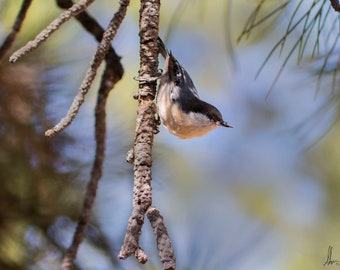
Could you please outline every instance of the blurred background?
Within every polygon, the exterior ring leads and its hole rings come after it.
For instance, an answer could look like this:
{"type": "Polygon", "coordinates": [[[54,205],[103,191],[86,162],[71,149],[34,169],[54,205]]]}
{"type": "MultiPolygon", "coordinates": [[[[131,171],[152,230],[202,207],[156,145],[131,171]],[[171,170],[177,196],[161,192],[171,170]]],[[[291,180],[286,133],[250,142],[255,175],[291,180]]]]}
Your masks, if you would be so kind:
{"type": "MultiPolygon", "coordinates": [[[[179,269],[252,269],[291,270],[338,269],[339,265],[324,265],[329,245],[333,247],[332,260],[340,260],[340,182],[339,101],[340,85],[334,71],[339,69],[339,16],[329,6],[329,1],[292,1],[237,42],[252,12],[261,1],[178,1],[162,1],[160,33],[169,48],[189,72],[202,98],[216,106],[234,129],[219,128],[202,138],[182,140],[172,136],[163,126],[155,137],[153,175],[153,204],[162,212],[174,247],[179,269]],[[311,17],[320,9],[322,16],[300,47],[293,51],[294,44],[305,30],[303,23],[298,25],[287,38],[281,54],[274,51],[257,78],[257,72],[274,46],[286,33],[288,24],[295,22],[312,7],[311,17]],[[288,55],[292,55],[273,87],[273,83],[288,55]],[[324,65],[325,72],[320,81],[317,73],[324,65]],[[311,60],[315,46],[319,54],[311,60]],[[290,20],[299,4],[296,18],[290,20]]],[[[0,174],[2,185],[0,192],[0,269],[58,269],[65,248],[70,244],[94,156],[94,110],[98,80],[93,86],[75,121],[64,133],[52,139],[44,138],[44,131],[55,124],[67,112],[97,45],[93,38],[74,19],[65,24],[40,48],[13,65],[8,64],[8,54],[0,63],[0,174]]],[[[139,70],[138,2],[132,1],[126,18],[113,43],[125,68],[124,77],[110,94],[107,108],[108,114],[107,155],[91,222],[76,262],[78,269],[160,269],[155,240],[148,221],[144,225],[140,243],[150,258],[147,264],[139,265],[133,257],[123,261],[117,259],[132,206],[133,170],[125,161],[125,154],[133,144],[137,102],[131,97],[138,87],[133,78],[139,70]]],[[[61,12],[53,1],[35,0],[10,53],[31,39],[61,12]]],[[[0,41],[4,40],[23,1],[0,0],[0,41]]],[[[117,7],[117,1],[101,0],[93,4],[88,10],[105,28],[117,7]]],[[[260,19],[287,1],[266,1],[259,14],[260,19]]]]}

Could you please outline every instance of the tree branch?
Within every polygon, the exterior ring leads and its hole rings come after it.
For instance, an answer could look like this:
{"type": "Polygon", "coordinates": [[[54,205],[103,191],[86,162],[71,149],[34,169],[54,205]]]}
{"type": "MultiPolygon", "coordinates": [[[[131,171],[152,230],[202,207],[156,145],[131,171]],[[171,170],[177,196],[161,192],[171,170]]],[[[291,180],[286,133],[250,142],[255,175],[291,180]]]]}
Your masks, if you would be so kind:
{"type": "MultiPolygon", "coordinates": [[[[147,210],[152,205],[152,190],[151,183],[152,175],[151,171],[152,161],[152,146],[154,137],[155,123],[154,116],[156,112],[155,106],[153,101],[156,93],[156,81],[140,83],[138,95],[139,99],[139,103],[137,112],[136,127],[133,152],[134,176],[133,201],[133,210],[128,222],[128,225],[123,245],[119,254],[119,258],[124,259],[135,253],[139,248],[139,239],[144,221],[144,216],[147,210]]],[[[160,4],[159,0],[141,0],[140,17],[140,69],[139,73],[140,77],[153,77],[157,73],[158,65],[158,46],[157,42],[159,19],[159,12],[160,4]]]]}
{"type": "MultiPolygon", "coordinates": [[[[98,42],[101,42],[104,34],[104,30],[96,20],[85,11],[75,16],[81,25],[92,35],[93,35],[98,42]]],[[[114,71],[111,75],[112,79],[111,81],[114,82],[112,86],[113,88],[114,84],[122,78],[124,72],[122,64],[120,62],[121,57],[117,55],[117,54],[112,46],[110,46],[108,52],[105,57],[106,65],[111,66],[111,70],[114,71]]],[[[70,8],[73,4],[72,0],[56,0],[59,7],[65,9],[70,8]]]]}
{"type": "Polygon", "coordinates": [[[112,63],[107,62],[102,78],[98,94],[95,115],[95,129],[96,149],[95,158],[94,160],[90,179],[87,186],[82,211],[79,217],[78,222],[71,245],[67,250],[62,263],[61,270],[68,270],[73,268],[78,249],[84,237],[85,231],[89,222],[98,186],[98,183],[101,178],[102,174],[103,163],[105,158],[106,121],[106,113],[105,108],[108,95],[116,82],[120,79],[113,68],[112,63]]]}
{"type": "Polygon", "coordinates": [[[24,0],[23,2],[20,10],[12,27],[12,29],[5,40],[0,49],[0,59],[5,55],[8,50],[12,45],[18,32],[19,32],[21,27],[24,20],[29,7],[30,7],[32,0],[24,0]]]}
{"type": "Polygon", "coordinates": [[[174,270],[176,267],[176,258],[175,258],[171,242],[161,214],[157,209],[153,207],[149,207],[149,208],[146,214],[152,226],[153,232],[156,237],[156,241],[160,259],[163,264],[163,269],[170,270],[174,270]]]}
{"type": "Polygon", "coordinates": [[[33,41],[30,41],[24,46],[12,54],[8,62],[14,63],[21,57],[32,51],[37,48],[53,34],[57,30],[58,30],[61,25],[76,15],[85,10],[88,6],[94,2],[94,0],[81,0],[75,4],[67,10],[63,12],[60,16],[50,23],[44,30],[39,33],[33,41]]]}
{"type": "Polygon", "coordinates": [[[119,258],[124,259],[134,254],[137,259],[140,263],[145,263],[147,259],[146,255],[139,245],[139,240],[142,227],[144,223],[144,217],[146,213],[153,228],[154,233],[156,237],[160,257],[163,264],[163,269],[175,269],[175,258],[168,235],[161,216],[156,208],[152,207],[152,189],[151,185],[152,175],[151,171],[152,163],[152,150],[154,134],[157,130],[157,124],[154,117],[156,112],[154,101],[156,90],[156,81],[146,79],[154,77],[158,71],[158,45],[157,41],[158,35],[160,0],[141,0],[140,17],[140,63],[139,78],[143,81],[139,85],[138,99],[139,103],[137,113],[135,138],[134,142],[133,153],[129,153],[129,161],[133,161],[134,171],[133,208],[128,224],[123,244],[119,254],[119,258]]]}
{"type": "Polygon", "coordinates": [[[51,137],[56,135],[62,131],[72,123],[85,99],[85,96],[89,90],[96,75],[97,70],[104,59],[111,46],[111,42],[115,36],[120,25],[126,14],[127,7],[129,4],[129,0],[121,0],[119,9],[115,14],[113,18],[110,22],[108,27],[104,32],[102,40],[98,46],[95,54],[91,60],[85,76],[81,84],[77,94],[74,99],[65,117],[64,117],[52,128],[46,131],[45,134],[46,136],[51,137]]]}
{"type": "MultiPolygon", "coordinates": [[[[109,92],[113,89],[114,85],[120,80],[123,74],[123,68],[119,60],[121,59],[116,54],[111,45],[105,58],[106,64],[102,77],[98,95],[95,113],[95,128],[96,148],[96,152],[89,182],[87,186],[83,207],[73,238],[71,245],[67,250],[62,262],[61,269],[64,270],[68,270],[73,268],[78,249],[84,237],[85,231],[89,222],[96,194],[99,181],[102,175],[102,171],[105,154],[106,126],[106,103],[109,92]]],[[[83,26],[86,29],[95,36],[97,40],[101,40],[100,35],[104,35],[104,31],[100,26],[92,17],[85,12],[83,12],[76,17],[83,26]]],[[[57,0],[59,4],[60,2],[72,4],[72,0],[57,0]]],[[[128,3],[121,8],[126,11],[128,3]]],[[[64,8],[66,6],[58,5],[64,8]]]]}

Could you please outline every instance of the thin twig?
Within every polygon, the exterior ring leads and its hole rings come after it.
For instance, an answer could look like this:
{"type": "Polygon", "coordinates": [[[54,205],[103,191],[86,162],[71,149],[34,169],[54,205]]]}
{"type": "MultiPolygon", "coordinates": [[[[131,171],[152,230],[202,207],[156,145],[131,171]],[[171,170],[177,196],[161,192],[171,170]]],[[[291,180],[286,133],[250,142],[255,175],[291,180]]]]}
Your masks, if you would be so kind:
{"type": "MultiPolygon", "coordinates": [[[[334,51],[337,47],[336,47],[338,43],[339,37],[340,39],[340,34],[339,34],[334,41],[332,46],[328,51],[324,57],[323,65],[322,66],[320,70],[318,75],[318,79],[317,84],[318,82],[317,90],[320,89],[321,84],[321,80],[322,76],[325,72],[326,66],[330,57],[331,57],[334,51]]],[[[338,69],[337,68],[337,67],[334,69],[335,75],[338,69]]]]}
{"type": "MultiPolygon", "coordinates": [[[[267,100],[272,91],[273,91],[274,87],[282,73],[290,58],[291,57],[298,46],[302,44],[306,33],[308,33],[308,30],[312,28],[313,29],[315,25],[315,23],[318,17],[321,13],[320,14],[320,8],[319,10],[313,19],[308,23],[309,15],[311,11],[310,9],[302,18],[305,18],[305,21],[302,33],[301,33],[299,38],[297,40],[293,45],[283,62],[268,91],[265,98],[267,100]]],[[[266,62],[264,62],[261,67],[257,74],[258,75],[261,70],[266,62]]],[[[278,47],[279,42],[278,42],[273,49],[278,47]]],[[[298,52],[302,54],[304,53],[302,52],[298,52]]],[[[268,58],[269,60],[268,55],[266,61],[268,58]]],[[[281,39],[281,41],[285,39],[281,39]]]]}
{"type": "MultiPolygon", "coordinates": [[[[104,34],[104,30],[96,20],[85,11],[75,16],[76,18],[82,25],[87,31],[92,34],[99,43],[102,39],[104,34]]],[[[112,66],[112,68],[115,72],[116,76],[118,78],[117,82],[122,76],[124,71],[122,66],[120,62],[121,57],[117,55],[114,49],[113,49],[111,45],[108,52],[105,57],[106,64],[108,64],[112,66]]],[[[62,8],[66,9],[70,8],[73,4],[72,0],[57,0],[57,3],[60,8],[62,8]]]]}
{"type": "MultiPolygon", "coordinates": [[[[313,45],[313,50],[310,58],[313,59],[317,53],[319,55],[319,40],[323,31],[326,31],[326,20],[330,13],[330,8],[326,4],[326,0],[321,1],[319,0],[314,0],[307,11],[303,13],[300,18],[296,18],[299,13],[303,0],[300,0],[294,10],[290,17],[288,25],[286,28],[286,32],[282,38],[277,42],[268,54],[263,62],[260,66],[255,77],[256,79],[260,74],[273,55],[275,51],[279,50],[279,57],[283,53],[283,49],[289,36],[301,25],[303,29],[299,37],[288,52],[283,62],[267,93],[266,98],[267,99],[277,82],[289,59],[293,56],[295,51],[297,51],[296,58],[297,56],[297,65],[299,65],[305,55],[305,50],[307,47],[307,43],[310,44],[310,40],[315,30],[316,32],[316,39],[313,45]],[[323,12],[325,8],[327,12],[323,12]]],[[[286,8],[288,4],[293,1],[288,0],[280,6],[272,11],[262,19],[255,21],[255,19],[264,1],[262,0],[250,16],[239,38],[240,39],[251,31],[257,26],[280,10],[286,8]]],[[[339,1],[330,0],[333,8],[336,10],[339,6],[339,1]]],[[[318,89],[320,80],[324,72],[321,70],[318,80],[317,90],[318,89]]],[[[328,43],[331,32],[331,30],[325,39],[328,43]]],[[[328,58],[325,61],[324,66],[327,64],[328,58]]],[[[333,47],[327,51],[333,51],[333,47]]],[[[339,21],[336,19],[334,25],[339,21]]]]}
{"type": "Polygon", "coordinates": [[[58,30],[61,25],[76,15],[85,10],[88,6],[94,2],[94,0],[81,0],[75,4],[67,10],[63,12],[60,16],[50,23],[44,30],[39,33],[33,41],[30,41],[24,46],[12,54],[13,55],[9,58],[9,62],[14,63],[21,57],[27,54],[37,48],[53,34],[57,30],[58,30]]]}
{"type": "Polygon", "coordinates": [[[12,29],[5,40],[0,49],[0,59],[5,55],[8,50],[12,45],[18,32],[20,31],[22,24],[24,20],[29,7],[30,7],[32,0],[24,0],[23,2],[20,10],[12,27],[12,29]]]}
{"type": "Polygon", "coordinates": [[[265,1],[266,0],[261,0],[253,11],[250,15],[246,23],[240,36],[238,37],[237,42],[239,42],[243,36],[245,36],[247,33],[247,38],[250,34],[250,32],[253,28],[253,25],[262,6],[265,1]]]}
{"type": "Polygon", "coordinates": [[[95,127],[96,149],[95,157],[91,173],[91,176],[87,186],[82,211],[79,217],[76,229],[70,246],[66,252],[61,266],[61,270],[68,270],[73,268],[78,249],[84,237],[85,231],[89,222],[97,190],[99,180],[101,180],[103,164],[105,156],[106,123],[106,116],[105,107],[108,94],[117,80],[114,70],[112,71],[111,65],[107,64],[103,74],[100,88],[98,94],[95,116],[95,127]]]}
{"type": "Polygon", "coordinates": [[[272,16],[285,9],[288,4],[289,4],[290,0],[287,1],[278,7],[274,9],[263,17],[257,21],[256,20],[258,14],[262,5],[265,1],[261,1],[256,8],[253,13],[249,18],[243,31],[237,40],[239,42],[242,38],[242,37],[246,35],[249,36],[251,31],[255,28],[260,25],[265,21],[272,17],[272,16]]]}
{"type": "Polygon", "coordinates": [[[293,23],[295,16],[297,15],[300,8],[303,2],[303,0],[300,0],[300,1],[294,10],[291,16],[290,17],[289,22],[286,28],[286,32],[283,37],[283,41],[281,42],[281,46],[279,55],[281,56],[281,55],[283,51],[284,46],[288,36],[289,36],[289,31],[291,31],[291,26],[293,23]]]}
{"type": "MultiPolygon", "coordinates": [[[[71,244],[64,256],[61,268],[63,270],[67,270],[73,267],[79,246],[83,239],[85,231],[88,225],[94,202],[99,181],[102,175],[103,162],[105,157],[106,122],[106,113],[105,108],[108,95],[115,85],[121,78],[123,74],[123,67],[119,61],[120,59],[111,46],[110,49],[105,59],[106,63],[105,69],[102,76],[100,88],[99,88],[95,114],[95,128],[96,148],[96,152],[90,178],[86,192],[82,211],[78,221],[77,227],[71,244]]],[[[103,35],[104,31],[96,21],[89,15],[85,11],[76,17],[81,24],[92,34],[96,37],[97,40],[101,40],[99,34],[103,35]]],[[[65,3],[72,4],[72,0],[61,0],[65,3]]],[[[58,5],[64,8],[66,6],[58,5]]],[[[60,0],[57,0],[59,5],[60,0]]]]}
{"type": "Polygon", "coordinates": [[[65,117],[64,117],[52,128],[46,131],[45,134],[46,136],[51,137],[56,135],[62,131],[68,126],[72,123],[85,99],[85,96],[88,92],[96,75],[97,70],[104,59],[110,47],[111,42],[115,36],[120,25],[125,16],[129,0],[121,0],[119,10],[115,14],[113,18],[110,22],[108,27],[104,32],[102,40],[98,46],[95,54],[91,60],[85,76],[81,84],[77,94],[74,99],[65,117]]]}

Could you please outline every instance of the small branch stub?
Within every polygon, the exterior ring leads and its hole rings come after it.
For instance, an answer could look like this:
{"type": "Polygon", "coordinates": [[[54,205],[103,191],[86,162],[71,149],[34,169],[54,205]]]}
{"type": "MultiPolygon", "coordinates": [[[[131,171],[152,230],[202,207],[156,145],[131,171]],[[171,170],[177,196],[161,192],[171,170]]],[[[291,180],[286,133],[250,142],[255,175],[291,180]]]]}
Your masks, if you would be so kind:
{"type": "Polygon", "coordinates": [[[139,263],[144,264],[145,264],[148,260],[147,256],[142,248],[138,247],[135,253],[135,257],[136,257],[139,263]]]}
{"type": "Polygon", "coordinates": [[[176,260],[172,246],[171,241],[168,234],[167,229],[164,224],[163,218],[159,211],[154,207],[150,207],[147,212],[147,216],[152,226],[153,231],[156,238],[157,246],[159,252],[159,256],[163,265],[163,269],[168,270],[174,270],[176,267],[176,260]]]}

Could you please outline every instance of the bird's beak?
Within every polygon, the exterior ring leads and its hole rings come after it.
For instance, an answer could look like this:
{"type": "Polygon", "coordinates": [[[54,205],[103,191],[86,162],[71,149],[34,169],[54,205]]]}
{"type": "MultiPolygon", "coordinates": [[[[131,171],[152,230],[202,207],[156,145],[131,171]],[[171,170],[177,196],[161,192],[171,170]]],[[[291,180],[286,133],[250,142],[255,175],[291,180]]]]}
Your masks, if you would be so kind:
{"type": "Polygon", "coordinates": [[[234,127],[230,125],[226,122],[222,121],[217,123],[221,126],[222,126],[230,128],[232,128],[234,127]]]}

